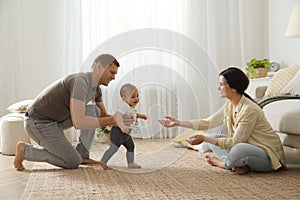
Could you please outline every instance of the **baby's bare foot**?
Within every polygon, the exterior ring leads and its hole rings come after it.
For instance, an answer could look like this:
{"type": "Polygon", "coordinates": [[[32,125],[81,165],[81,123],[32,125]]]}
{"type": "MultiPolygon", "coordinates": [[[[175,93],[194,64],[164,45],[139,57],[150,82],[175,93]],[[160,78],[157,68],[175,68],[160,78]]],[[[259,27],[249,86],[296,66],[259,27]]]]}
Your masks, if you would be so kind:
{"type": "Polygon", "coordinates": [[[25,143],[21,141],[17,143],[16,147],[16,151],[14,160],[13,165],[14,163],[14,168],[19,171],[19,170],[23,170],[25,169],[22,163],[24,159],[23,156],[24,149],[25,147],[25,143]]]}
{"type": "Polygon", "coordinates": [[[141,166],[135,163],[130,163],[129,165],[128,163],[128,168],[141,168],[141,166]]]}

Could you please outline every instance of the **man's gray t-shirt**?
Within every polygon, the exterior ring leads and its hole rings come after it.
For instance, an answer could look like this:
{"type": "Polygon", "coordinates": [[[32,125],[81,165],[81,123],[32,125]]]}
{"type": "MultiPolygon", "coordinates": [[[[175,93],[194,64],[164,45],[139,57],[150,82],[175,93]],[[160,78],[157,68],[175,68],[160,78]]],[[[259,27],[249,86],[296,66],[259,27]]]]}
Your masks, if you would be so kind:
{"type": "Polygon", "coordinates": [[[27,111],[30,117],[37,119],[44,119],[58,121],[63,121],[70,118],[70,97],[86,102],[84,103],[93,102],[102,102],[102,95],[100,87],[92,87],[92,72],[79,72],[81,73],[71,74],[55,82],[42,91],[34,101],[29,107],[27,111]]]}

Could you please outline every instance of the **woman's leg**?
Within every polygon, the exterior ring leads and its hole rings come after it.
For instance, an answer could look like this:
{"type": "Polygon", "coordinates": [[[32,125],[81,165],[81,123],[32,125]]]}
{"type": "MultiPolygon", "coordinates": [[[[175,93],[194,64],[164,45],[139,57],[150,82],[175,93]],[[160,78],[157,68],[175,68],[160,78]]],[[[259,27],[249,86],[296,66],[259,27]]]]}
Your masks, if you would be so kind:
{"type": "MultiPolygon", "coordinates": [[[[226,169],[230,169],[228,166],[228,155],[229,151],[227,150],[222,149],[216,145],[212,144],[208,144],[209,148],[211,149],[214,154],[209,153],[206,155],[206,159],[207,161],[210,165],[215,166],[226,169]]],[[[221,138],[228,137],[228,135],[220,134],[210,134],[207,136],[217,138],[221,138]]]]}
{"type": "Polygon", "coordinates": [[[46,120],[35,120],[30,118],[25,120],[25,128],[29,136],[37,142],[41,146],[29,144],[25,144],[22,154],[24,160],[33,161],[46,162],[62,168],[77,168],[81,162],[81,158],[79,154],[69,142],[65,136],[63,131],[62,124],[54,121],[46,120]]]}
{"type": "Polygon", "coordinates": [[[268,156],[265,151],[261,148],[247,143],[239,143],[232,147],[232,148],[229,153],[228,157],[228,161],[229,167],[235,169],[233,170],[238,170],[242,169],[250,171],[259,172],[271,172],[273,171],[270,158],[268,156]]]}

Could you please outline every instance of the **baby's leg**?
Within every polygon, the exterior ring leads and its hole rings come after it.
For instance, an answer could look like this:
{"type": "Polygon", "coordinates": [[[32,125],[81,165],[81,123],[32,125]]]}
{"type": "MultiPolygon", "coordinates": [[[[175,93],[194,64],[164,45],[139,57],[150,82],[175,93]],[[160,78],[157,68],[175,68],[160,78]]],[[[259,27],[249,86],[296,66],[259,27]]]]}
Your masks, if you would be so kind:
{"type": "Polygon", "coordinates": [[[117,127],[113,127],[110,134],[110,147],[106,151],[102,157],[100,163],[103,169],[108,169],[107,165],[106,165],[109,160],[118,150],[123,141],[123,134],[119,128],[117,127]]]}
{"type": "Polygon", "coordinates": [[[131,136],[129,135],[127,135],[128,138],[123,144],[127,150],[126,155],[128,166],[130,168],[141,168],[141,166],[135,163],[134,162],[134,150],[135,146],[131,136]]]}

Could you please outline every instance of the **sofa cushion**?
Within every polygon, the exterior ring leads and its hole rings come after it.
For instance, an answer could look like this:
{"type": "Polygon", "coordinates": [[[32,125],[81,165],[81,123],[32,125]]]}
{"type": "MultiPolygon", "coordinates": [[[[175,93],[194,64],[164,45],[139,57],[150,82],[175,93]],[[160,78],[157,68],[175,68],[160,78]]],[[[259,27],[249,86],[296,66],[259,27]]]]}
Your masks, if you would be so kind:
{"type": "Polygon", "coordinates": [[[15,113],[25,113],[27,108],[33,101],[34,100],[24,100],[17,102],[11,105],[6,109],[9,111],[15,113]]]}
{"type": "Polygon", "coordinates": [[[298,72],[296,74],[284,88],[282,89],[281,94],[286,95],[286,94],[291,95],[297,96],[296,95],[300,96],[300,70],[298,70],[298,72]]]}
{"type": "Polygon", "coordinates": [[[283,145],[286,146],[293,148],[295,148],[300,149],[300,137],[299,135],[289,134],[281,133],[277,132],[277,133],[279,136],[281,140],[283,145]]]}
{"type": "Polygon", "coordinates": [[[281,69],[275,73],[275,74],[271,79],[268,85],[268,87],[265,93],[265,96],[263,97],[268,97],[280,95],[282,90],[290,81],[295,75],[300,68],[300,66],[296,66],[294,67],[290,67],[281,69]]]}
{"type": "Polygon", "coordinates": [[[266,105],[263,109],[266,116],[272,127],[275,131],[280,132],[291,134],[295,134],[300,136],[300,100],[287,100],[289,99],[285,100],[276,101],[266,105]]]}

